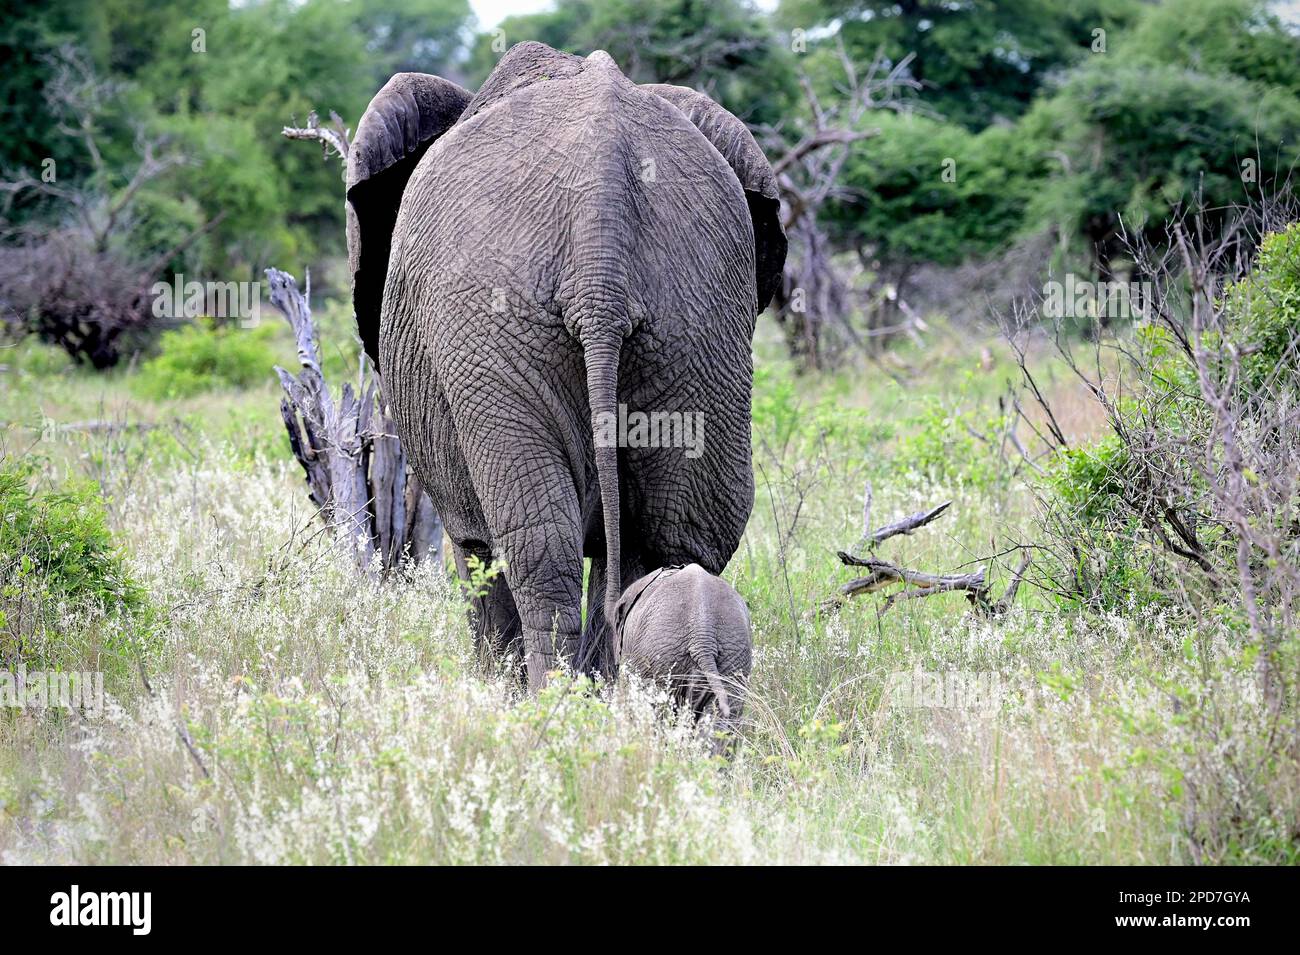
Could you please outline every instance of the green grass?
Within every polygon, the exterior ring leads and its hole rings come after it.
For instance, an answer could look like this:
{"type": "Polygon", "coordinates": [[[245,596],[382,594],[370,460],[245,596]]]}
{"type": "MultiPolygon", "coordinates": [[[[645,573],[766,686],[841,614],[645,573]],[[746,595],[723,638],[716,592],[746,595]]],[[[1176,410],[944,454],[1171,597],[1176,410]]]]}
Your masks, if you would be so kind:
{"type": "MultiPolygon", "coordinates": [[[[1250,662],[1230,642],[1190,642],[1186,623],[1144,612],[1091,617],[1062,609],[1030,586],[1001,620],[974,618],[960,593],[903,601],[882,615],[882,595],[861,596],[830,616],[815,610],[852,572],[835,558],[862,535],[862,488],[872,483],[874,524],[951,499],[951,511],[929,528],[885,543],[879,553],[903,565],[948,572],[1032,537],[1034,513],[1023,484],[965,426],[989,420],[1013,367],[994,341],[900,353],[914,370],[900,383],[873,366],[815,379],[797,379],[764,323],[755,400],[756,503],[748,531],[726,574],[750,604],[757,648],[744,736],[729,764],[711,756],[689,726],[663,719],[661,694],[649,686],[592,687],[564,677],[533,699],[476,668],[457,590],[436,568],[385,586],[359,582],[318,531],[295,463],[287,456],[272,386],[142,401],[127,370],[102,376],[68,368],[29,345],[9,365],[0,402],[9,454],[30,462],[50,486],[74,476],[96,478],[104,490],[108,525],[156,614],[154,639],[124,644],[125,663],[143,678],[117,686],[104,718],[92,721],[27,710],[0,711],[0,861],[110,863],[255,862],[691,862],[1144,863],[1294,861],[1295,767],[1275,764],[1244,783],[1231,775],[1266,734],[1247,688],[1250,662]],[[915,706],[885,691],[897,675],[914,672],[996,674],[1000,690],[992,706],[915,706]],[[155,426],[106,435],[41,426],[41,415],[58,423],[104,419],[155,426]]],[[[84,610],[61,622],[71,639],[123,624],[84,610]]],[[[1044,362],[1042,376],[1070,408],[1069,378],[1044,362]]],[[[1079,404],[1067,428],[1086,434],[1098,420],[1079,404]]],[[[999,594],[1015,555],[989,565],[999,594]]]]}

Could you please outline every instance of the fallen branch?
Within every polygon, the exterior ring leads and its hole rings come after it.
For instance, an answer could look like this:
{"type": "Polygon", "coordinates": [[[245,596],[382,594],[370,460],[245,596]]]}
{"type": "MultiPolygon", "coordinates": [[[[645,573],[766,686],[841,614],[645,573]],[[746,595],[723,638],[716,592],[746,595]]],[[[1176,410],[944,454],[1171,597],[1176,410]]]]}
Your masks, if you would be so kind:
{"type": "MultiPolygon", "coordinates": [[[[864,534],[859,546],[875,546],[894,536],[912,534],[918,529],[927,525],[944,513],[951,505],[952,501],[947,501],[927,511],[918,512],[864,534]]],[[[869,566],[864,562],[871,558],[857,558],[842,551],[836,553],[842,563],[852,566],[869,566]]],[[[869,504],[864,507],[864,518],[869,517],[869,504]]],[[[870,499],[870,489],[868,489],[868,502],[870,499]]]]}
{"type": "Polygon", "coordinates": [[[844,563],[869,568],[870,574],[855,579],[840,587],[838,594],[823,604],[824,609],[831,609],[860,594],[871,593],[893,584],[902,583],[914,588],[891,595],[884,606],[886,610],[896,600],[958,590],[981,594],[986,592],[985,572],[982,568],[975,572],[964,574],[938,575],[903,567],[875,558],[854,558],[840,551],[839,556],[844,563]]]}
{"type": "MultiPolygon", "coordinates": [[[[874,556],[861,557],[839,550],[837,556],[843,565],[864,568],[870,572],[843,584],[835,594],[821,604],[821,612],[833,613],[849,600],[862,594],[872,593],[896,584],[904,584],[906,589],[891,594],[881,608],[882,615],[900,600],[920,598],[946,592],[963,591],[978,613],[988,616],[999,616],[1011,607],[1031,560],[1026,554],[1002,597],[997,602],[990,599],[986,571],[983,567],[974,572],[955,574],[936,574],[904,567],[874,556]]],[[[947,511],[952,502],[948,501],[930,509],[912,514],[864,534],[862,545],[875,546],[895,536],[908,535],[929,524],[947,511]]],[[[873,489],[868,483],[864,497],[863,518],[865,527],[869,525],[873,489]]]]}

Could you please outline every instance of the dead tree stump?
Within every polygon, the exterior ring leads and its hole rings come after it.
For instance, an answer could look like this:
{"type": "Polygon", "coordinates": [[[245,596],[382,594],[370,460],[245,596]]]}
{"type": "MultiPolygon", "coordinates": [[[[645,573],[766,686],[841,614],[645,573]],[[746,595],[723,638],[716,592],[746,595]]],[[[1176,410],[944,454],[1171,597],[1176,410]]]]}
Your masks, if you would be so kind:
{"type": "Polygon", "coordinates": [[[286,318],[295,334],[300,370],[295,375],[276,365],[283,391],[281,411],[294,455],[303,468],[312,500],[336,538],[345,545],[360,571],[370,574],[377,568],[385,574],[407,562],[442,561],[443,524],[412,471],[390,420],[384,411],[378,379],[362,356],[356,388],[345,382],[336,405],[321,370],[317,338],[308,302],[290,274],[274,269],[266,270],[271,302],[286,318]]]}

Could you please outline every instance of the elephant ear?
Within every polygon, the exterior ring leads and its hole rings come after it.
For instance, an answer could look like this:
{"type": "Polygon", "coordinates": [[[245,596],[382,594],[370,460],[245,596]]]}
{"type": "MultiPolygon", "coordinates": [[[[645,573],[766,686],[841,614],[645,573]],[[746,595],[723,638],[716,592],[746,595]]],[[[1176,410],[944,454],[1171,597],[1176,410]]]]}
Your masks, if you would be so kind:
{"type": "Polygon", "coordinates": [[[780,196],[777,180],[766,157],[743,122],[705,95],[688,88],[664,84],[645,84],[641,88],[653,93],[672,104],[690,120],[730,165],[744,190],[747,200],[755,238],[757,306],[759,313],[765,309],[779,286],[787,251],[787,242],[780,216],[780,196]]]}
{"type": "Polygon", "coordinates": [[[627,588],[616,603],[614,610],[614,620],[610,622],[612,628],[614,648],[614,658],[616,665],[621,658],[622,641],[624,625],[637,601],[648,587],[664,574],[667,568],[661,568],[642,577],[627,588]]]}
{"type": "Polygon", "coordinates": [[[431,144],[454,124],[471,98],[462,87],[435,76],[417,73],[398,73],[375,95],[359,122],[348,156],[346,190],[347,239],[354,309],[362,343],[372,360],[378,361],[379,323],[393,229],[403,193],[412,172],[431,144]]]}

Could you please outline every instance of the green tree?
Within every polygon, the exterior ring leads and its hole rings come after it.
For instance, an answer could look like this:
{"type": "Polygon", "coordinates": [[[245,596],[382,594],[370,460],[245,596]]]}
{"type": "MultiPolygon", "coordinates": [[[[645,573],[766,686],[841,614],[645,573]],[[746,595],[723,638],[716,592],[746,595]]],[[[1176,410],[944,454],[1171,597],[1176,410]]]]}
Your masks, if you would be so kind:
{"type": "MultiPolygon", "coordinates": [[[[280,137],[280,127],[315,110],[335,110],[354,126],[370,97],[395,72],[406,68],[451,73],[470,14],[467,0],[267,0],[231,4],[226,0],[56,0],[39,10],[23,9],[0,28],[0,49],[12,51],[19,68],[2,78],[5,131],[0,162],[2,168],[36,170],[47,155],[57,159],[60,177],[74,183],[85,176],[84,145],[58,129],[44,104],[42,88],[52,74],[49,57],[61,43],[75,42],[115,92],[96,121],[97,141],[110,171],[134,167],[139,135],[164,136],[190,158],[185,167],[149,184],[138,199],[153,226],[171,221],[191,225],[219,219],[208,236],[170,266],[232,278],[257,278],[268,263],[299,262],[342,249],[343,237],[342,186],[337,162],[322,162],[318,152],[280,137]]],[[[131,243],[157,246],[141,228],[131,243]]]]}
{"type": "Polygon", "coordinates": [[[940,115],[977,130],[999,119],[1013,119],[1023,113],[1051,73],[1087,58],[1096,40],[1095,30],[1115,31],[1133,20],[1136,5],[1122,0],[1081,0],[1067,4],[1052,0],[903,0],[889,3],[876,0],[782,0],[778,12],[779,23],[788,30],[801,29],[811,44],[826,44],[837,35],[856,64],[870,64],[879,53],[895,64],[911,53],[910,74],[926,86],[922,99],[940,115]]]}
{"type": "Polygon", "coordinates": [[[1300,95],[1300,36],[1272,13],[1269,5],[1259,0],[1166,0],[1147,11],[1130,37],[1122,40],[1122,55],[1139,63],[1173,65],[1212,75],[1232,75],[1267,86],[1278,86],[1300,95]]]}
{"type": "Polygon", "coordinates": [[[469,0],[356,0],[355,23],[362,33],[374,76],[380,85],[396,72],[408,71],[434,73],[449,72],[451,65],[457,61],[463,49],[465,28],[470,17],[469,0]]]}
{"type": "Polygon", "coordinates": [[[1179,208],[1225,209],[1285,189],[1289,172],[1300,159],[1300,100],[1285,91],[1260,87],[1240,77],[1197,73],[1176,65],[1126,63],[1089,66],[1074,73],[1054,96],[1040,102],[1021,124],[1021,134],[1057,159],[1058,168],[1030,204],[1029,219],[1081,237],[1104,273],[1112,259],[1122,254],[1122,230],[1145,230],[1148,239],[1159,244],[1165,220],[1179,208]]]}
{"type": "MultiPolygon", "coordinates": [[[[5,66],[0,72],[0,155],[0,176],[11,176],[23,169],[39,173],[45,160],[54,159],[56,172],[70,172],[81,156],[80,145],[58,129],[58,119],[47,107],[45,85],[50,73],[50,59],[63,44],[75,40],[88,22],[98,22],[103,12],[87,6],[83,0],[54,0],[38,5],[22,0],[0,0],[0,60],[5,66]]],[[[19,219],[50,205],[34,194],[18,198],[18,206],[9,210],[11,218],[19,219]]]]}
{"type": "Polygon", "coordinates": [[[851,246],[877,261],[899,283],[914,266],[925,263],[952,265],[993,252],[1007,243],[1020,229],[1042,165],[1012,129],[996,126],[975,134],[958,125],[918,115],[886,114],[873,117],[870,122],[880,130],[878,135],[856,144],[844,170],[845,197],[831,204],[823,217],[838,244],[851,246]]]}

